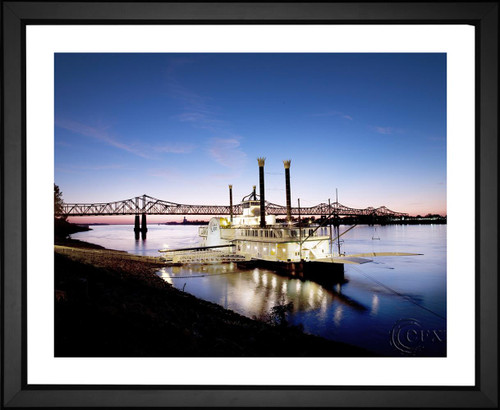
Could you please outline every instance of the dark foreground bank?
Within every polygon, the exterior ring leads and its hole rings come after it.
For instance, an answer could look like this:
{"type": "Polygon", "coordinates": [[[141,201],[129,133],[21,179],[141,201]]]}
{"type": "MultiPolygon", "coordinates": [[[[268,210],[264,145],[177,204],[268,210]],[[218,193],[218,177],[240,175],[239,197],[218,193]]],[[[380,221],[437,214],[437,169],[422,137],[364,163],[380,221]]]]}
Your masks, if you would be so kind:
{"type": "Polygon", "coordinates": [[[113,251],[80,242],[69,241],[55,247],[55,357],[302,357],[346,357],[375,356],[370,352],[344,344],[305,334],[298,329],[285,326],[275,326],[259,321],[250,319],[212,303],[198,299],[173,287],[154,274],[163,265],[155,258],[138,256],[119,251],[113,251]]]}

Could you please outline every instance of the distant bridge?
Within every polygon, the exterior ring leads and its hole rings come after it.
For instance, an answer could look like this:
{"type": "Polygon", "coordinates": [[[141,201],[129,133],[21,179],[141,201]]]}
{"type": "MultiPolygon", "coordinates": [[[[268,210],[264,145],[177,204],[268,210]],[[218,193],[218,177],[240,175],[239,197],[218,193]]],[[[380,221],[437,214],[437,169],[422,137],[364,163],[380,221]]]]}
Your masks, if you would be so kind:
{"type": "MultiPolygon", "coordinates": [[[[119,201],[103,203],[64,203],[60,216],[94,216],[117,215],[231,215],[230,205],[188,205],[175,203],[154,198],[146,195],[119,201]]],[[[362,209],[351,208],[336,202],[329,204],[323,203],[310,207],[292,207],[291,212],[294,216],[304,215],[313,216],[367,216],[390,217],[403,217],[409,214],[393,211],[384,206],[376,208],[370,207],[362,209]]],[[[266,215],[287,215],[286,206],[277,205],[266,201],[266,215]]],[[[237,204],[232,207],[233,215],[243,214],[242,204],[237,204]]]]}

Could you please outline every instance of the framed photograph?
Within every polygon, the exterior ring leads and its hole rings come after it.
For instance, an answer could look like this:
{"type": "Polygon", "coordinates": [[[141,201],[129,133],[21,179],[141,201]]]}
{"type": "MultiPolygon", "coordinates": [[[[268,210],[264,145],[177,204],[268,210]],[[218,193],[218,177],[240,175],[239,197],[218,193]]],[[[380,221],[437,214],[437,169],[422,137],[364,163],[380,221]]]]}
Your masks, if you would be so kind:
{"type": "Polygon", "coordinates": [[[94,3],[5,1],[2,6],[4,34],[3,52],[2,309],[2,407],[183,407],[230,406],[488,408],[498,407],[497,284],[498,2],[241,3],[105,2],[94,3]]]}

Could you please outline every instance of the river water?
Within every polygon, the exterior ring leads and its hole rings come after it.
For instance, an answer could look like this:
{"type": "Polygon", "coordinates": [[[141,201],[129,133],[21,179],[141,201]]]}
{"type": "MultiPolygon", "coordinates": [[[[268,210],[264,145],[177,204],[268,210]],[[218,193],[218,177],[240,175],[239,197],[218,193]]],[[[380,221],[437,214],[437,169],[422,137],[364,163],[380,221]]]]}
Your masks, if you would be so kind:
{"type": "MultiPolygon", "coordinates": [[[[371,258],[373,262],[360,265],[345,265],[345,283],[324,287],[312,281],[286,278],[266,269],[242,269],[233,264],[173,267],[166,267],[157,273],[175,287],[249,317],[263,318],[276,304],[293,302],[293,310],[289,316],[290,324],[303,326],[305,332],[369,349],[379,355],[398,357],[404,356],[433,357],[446,355],[446,225],[388,225],[384,226],[357,226],[342,237],[342,251],[347,254],[373,252],[409,252],[423,254],[416,256],[391,256],[371,258]]],[[[180,225],[149,225],[146,240],[135,240],[132,224],[92,226],[92,231],[73,234],[72,238],[82,240],[112,249],[121,250],[140,255],[159,256],[158,249],[191,247],[199,245],[198,226],[180,225]]],[[[340,226],[341,233],[349,227],[340,226]]]]}

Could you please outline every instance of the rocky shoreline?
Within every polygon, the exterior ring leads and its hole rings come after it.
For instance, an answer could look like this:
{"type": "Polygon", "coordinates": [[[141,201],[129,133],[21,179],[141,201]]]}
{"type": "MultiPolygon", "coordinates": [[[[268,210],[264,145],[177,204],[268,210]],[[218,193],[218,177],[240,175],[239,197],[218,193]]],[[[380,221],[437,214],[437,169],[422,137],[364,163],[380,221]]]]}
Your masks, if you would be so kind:
{"type": "Polygon", "coordinates": [[[133,255],[122,251],[114,251],[83,242],[69,239],[58,242],[55,247],[55,357],[364,357],[376,355],[363,349],[304,333],[298,328],[274,325],[251,319],[212,303],[197,298],[173,287],[154,273],[164,265],[158,258],[133,255]]]}

